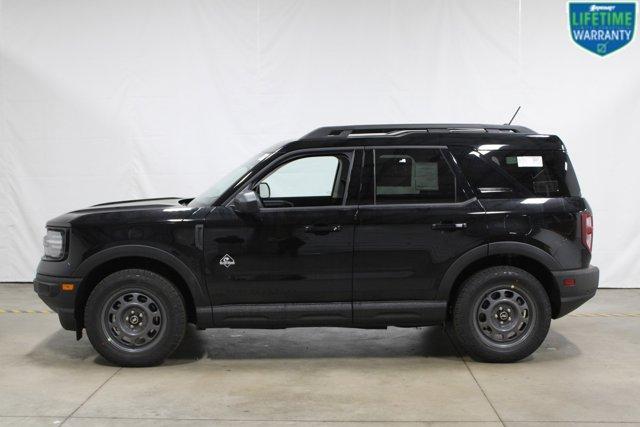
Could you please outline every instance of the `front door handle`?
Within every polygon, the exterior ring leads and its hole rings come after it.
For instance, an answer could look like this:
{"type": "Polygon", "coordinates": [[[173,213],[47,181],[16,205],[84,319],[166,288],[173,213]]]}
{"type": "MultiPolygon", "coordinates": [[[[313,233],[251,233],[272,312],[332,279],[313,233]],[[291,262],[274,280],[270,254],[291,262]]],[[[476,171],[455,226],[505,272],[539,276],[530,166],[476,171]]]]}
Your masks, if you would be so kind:
{"type": "Polygon", "coordinates": [[[324,235],[328,234],[332,232],[338,232],[342,230],[342,225],[308,225],[304,227],[305,233],[310,233],[320,235],[324,235]]]}
{"type": "Polygon", "coordinates": [[[465,223],[464,223],[439,222],[441,223],[435,223],[431,225],[432,230],[451,231],[459,230],[467,228],[467,224],[465,223]]]}

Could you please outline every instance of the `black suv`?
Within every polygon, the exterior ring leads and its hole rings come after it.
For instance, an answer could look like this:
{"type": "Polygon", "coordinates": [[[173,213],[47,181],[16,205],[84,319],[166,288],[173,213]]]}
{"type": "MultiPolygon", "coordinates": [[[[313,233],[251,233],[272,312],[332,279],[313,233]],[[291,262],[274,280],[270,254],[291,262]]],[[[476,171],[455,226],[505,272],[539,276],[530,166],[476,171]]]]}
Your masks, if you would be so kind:
{"type": "Polygon", "coordinates": [[[85,328],[93,346],[105,358],[119,365],[140,366],[160,363],[176,349],[184,335],[187,321],[201,328],[273,328],[324,326],[369,328],[404,327],[447,324],[461,347],[476,360],[512,362],[530,355],[544,341],[551,319],[563,316],[594,296],[600,272],[590,264],[593,230],[591,211],[581,192],[565,147],[557,136],[539,134],[518,125],[390,125],[322,127],[295,141],[274,146],[238,167],[203,194],[193,199],[167,198],[106,203],[65,214],[48,222],[44,254],[33,285],[40,298],[58,313],[61,324],[80,338],[85,328]]]}

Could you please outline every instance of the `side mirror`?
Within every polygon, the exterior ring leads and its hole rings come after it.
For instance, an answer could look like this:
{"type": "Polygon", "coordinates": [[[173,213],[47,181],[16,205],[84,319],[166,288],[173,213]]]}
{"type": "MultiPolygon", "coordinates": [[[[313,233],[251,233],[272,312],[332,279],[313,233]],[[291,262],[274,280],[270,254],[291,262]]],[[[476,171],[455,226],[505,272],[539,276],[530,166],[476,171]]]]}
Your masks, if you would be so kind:
{"type": "Polygon", "coordinates": [[[262,181],[259,185],[258,189],[259,197],[262,199],[267,199],[271,197],[270,187],[268,183],[262,181]]]}
{"type": "Polygon", "coordinates": [[[234,209],[237,213],[254,214],[259,212],[260,208],[260,203],[256,194],[254,191],[247,191],[237,195],[233,201],[233,205],[234,209]]]}

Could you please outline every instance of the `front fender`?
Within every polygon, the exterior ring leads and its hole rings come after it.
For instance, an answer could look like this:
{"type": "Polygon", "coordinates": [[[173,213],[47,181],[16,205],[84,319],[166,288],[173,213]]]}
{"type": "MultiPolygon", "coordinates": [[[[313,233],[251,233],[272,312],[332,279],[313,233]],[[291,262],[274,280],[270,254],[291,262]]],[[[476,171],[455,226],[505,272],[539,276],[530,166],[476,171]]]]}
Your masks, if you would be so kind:
{"type": "Polygon", "coordinates": [[[122,258],[134,257],[150,259],[163,263],[177,272],[182,278],[188,287],[196,306],[209,306],[209,300],[200,281],[192,269],[188,267],[185,263],[172,253],[157,247],[145,245],[122,245],[105,249],[90,256],[79,265],[74,272],[74,277],[85,277],[96,268],[110,261],[122,258]]]}

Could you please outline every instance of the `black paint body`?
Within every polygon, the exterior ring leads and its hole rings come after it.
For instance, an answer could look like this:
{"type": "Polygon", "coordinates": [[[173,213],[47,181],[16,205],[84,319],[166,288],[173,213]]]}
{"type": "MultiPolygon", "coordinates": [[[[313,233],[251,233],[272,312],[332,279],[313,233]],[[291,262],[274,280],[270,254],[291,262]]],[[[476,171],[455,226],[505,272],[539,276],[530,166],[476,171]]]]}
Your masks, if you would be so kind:
{"type": "Polygon", "coordinates": [[[525,267],[542,282],[551,299],[554,317],[562,316],[593,296],[598,284],[598,269],[590,265],[590,254],[581,241],[580,213],[590,208],[581,195],[535,200],[520,197],[493,199],[478,193],[465,177],[457,161],[459,154],[489,146],[501,149],[566,151],[559,138],[519,129],[509,134],[472,132],[459,133],[431,132],[351,138],[345,133],[316,131],[297,141],[282,145],[273,155],[259,163],[208,206],[174,198],[109,203],[65,214],[48,222],[47,227],[67,230],[66,258],[61,261],[40,261],[34,287],[43,300],[59,313],[64,328],[82,331],[84,305],[92,288],[106,275],[121,268],[148,268],[167,276],[180,288],[186,300],[191,321],[202,327],[279,327],[329,325],[355,327],[416,326],[442,323],[460,282],[471,273],[487,266],[510,264],[525,267]],[[316,151],[340,154],[349,157],[350,167],[346,196],[342,206],[264,208],[253,214],[238,213],[231,204],[239,192],[253,188],[261,178],[289,158],[316,151]],[[391,205],[376,205],[373,193],[373,150],[391,147],[434,147],[441,150],[456,176],[459,194],[455,203],[391,205]],[[75,283],[76,291],[67,293],[60,291],[60,283],[75,283]],[[235,263],[226,267],[220,261],[228,253],[235,263]],[[575,286],[563,287],[563,278],[575,279],[575,286]],[[447,228],[455,224],[465,224],[464,228],[447,228]]]}

